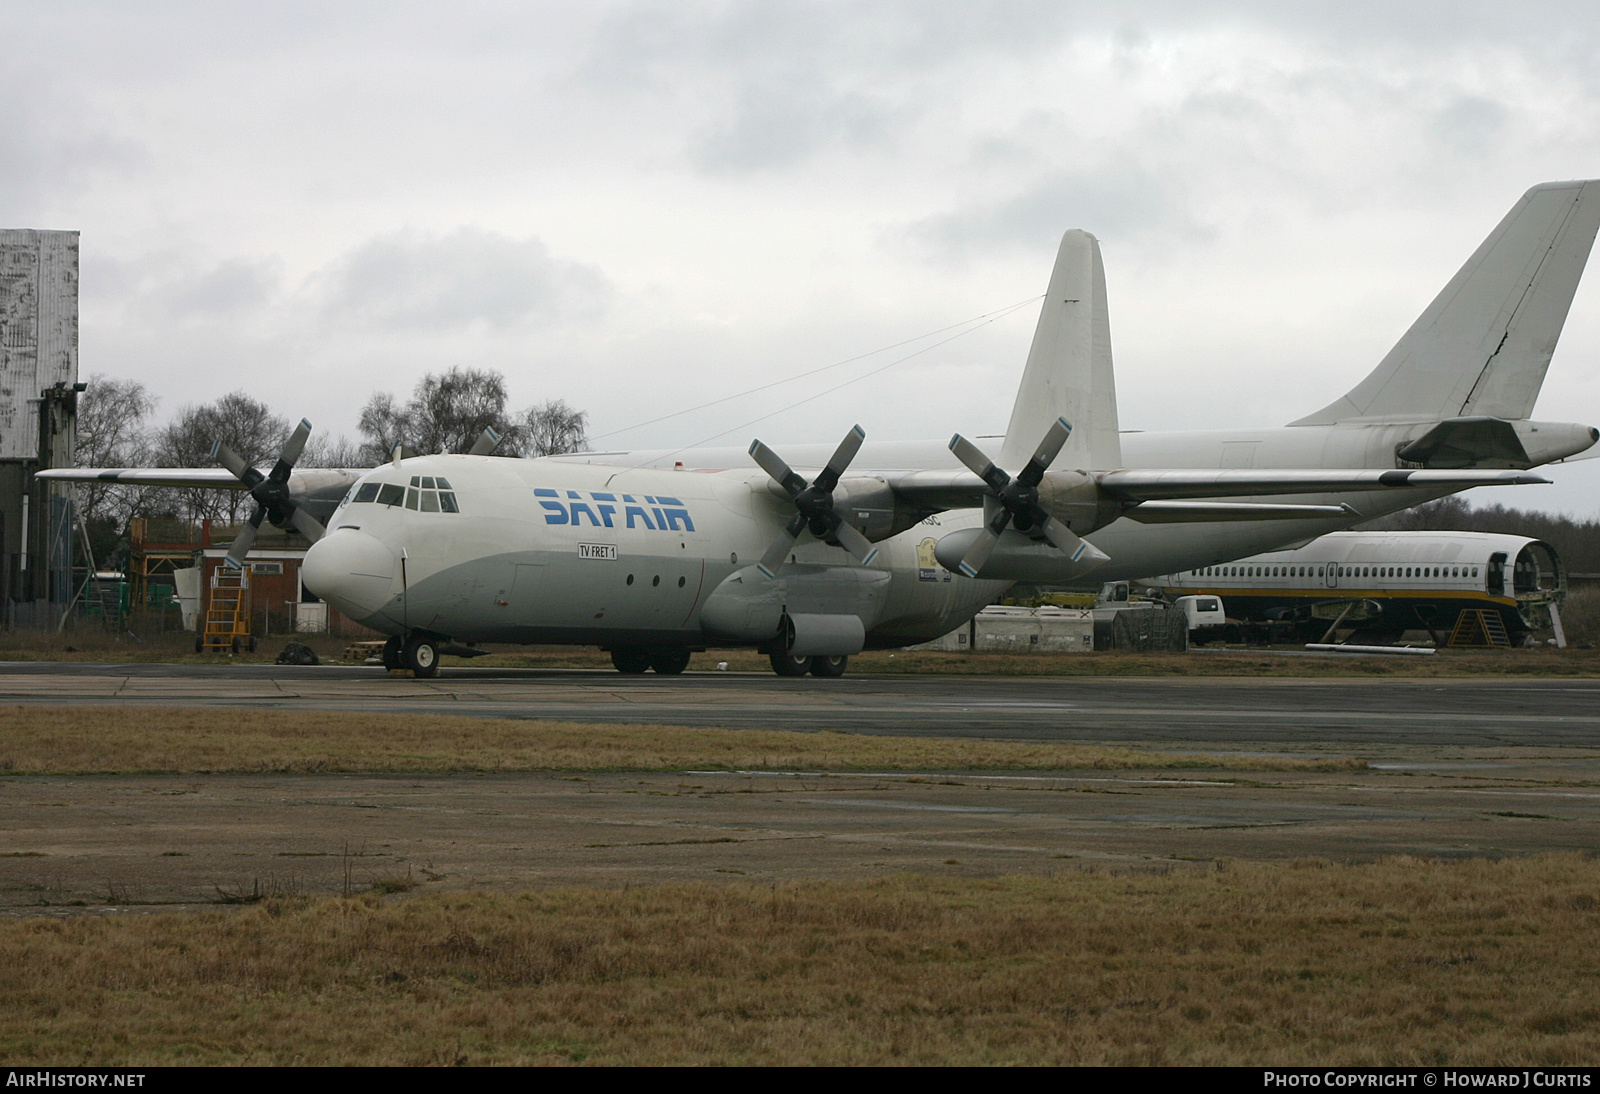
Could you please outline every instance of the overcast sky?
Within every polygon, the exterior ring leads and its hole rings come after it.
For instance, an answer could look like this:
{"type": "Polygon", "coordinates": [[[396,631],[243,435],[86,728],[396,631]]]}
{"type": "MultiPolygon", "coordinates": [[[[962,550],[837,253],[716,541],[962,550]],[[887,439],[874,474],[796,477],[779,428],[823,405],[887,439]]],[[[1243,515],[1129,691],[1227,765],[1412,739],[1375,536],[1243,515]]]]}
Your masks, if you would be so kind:
{"type": "MultiPolygon", "coordinates": [[[[1081,226],[1103,241],[1123,427],[1155,430],[1280,424],[1327,404],[1368,372],[1522,192],[1537,181],[1600,176],[1600,9],[1591,4],[1341,3],[460,3],[54,3],[0,6],[0,225],[82,231],[81,371],[142,380],[160,399],[161,415],[241,388],[283,413],[353,437],[359,408],[376,389],[406,394],[424,373],[460,365],[502,370],[518,406],[557,397],[588,410],[599,447],[830,440],[858,420],[876,440],[1003,432],[1037,312],[1032,305],[790,412],[784,407],[927,345],[926,341],[647,428],[615,433],[657,416],[927,334],[1039,295],[1062,230],[1081,226]]],[[[1535,416],[1600,424],[1600,275],[1580,288],[1535,416]]],[[[1560,470],[1561,485],[1495,493],[1494,499],[1594,516],[1600,509],[1600,459],[1560,470]]]]}

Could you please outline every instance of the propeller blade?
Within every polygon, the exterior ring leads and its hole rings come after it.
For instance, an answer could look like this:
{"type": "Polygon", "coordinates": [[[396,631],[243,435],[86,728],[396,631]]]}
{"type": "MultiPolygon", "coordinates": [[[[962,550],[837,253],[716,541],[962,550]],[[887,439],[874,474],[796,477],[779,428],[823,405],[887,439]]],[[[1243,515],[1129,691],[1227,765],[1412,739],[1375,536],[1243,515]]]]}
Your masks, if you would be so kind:
{"type": "Polygon", "coordinates": [[[797,514],[774,541],[757,565],[761,573],[770,578],[775,577],[777,573],[784,565],[806,524],[806,516],[797,514]]]}
{"type": "Polygon", "coordinates": [[[857,454],[865,438],[864,429],[857,423],[841,442],[823,470],[814,481],[814,485],[825,491],[831,492],[844,472],[857,454]]]}
{"type": "Polygon", "coordinates": [[[979,449],[960,434],[955,434],[949,444],[949,448],[959,460],[994,490],[998,492],[1010,483],[1010,476],[998,467],[979,449]]]}
{"type": "Polygon", "coordinates": [[[500,442],[502,436],[491,427],[486,427],[470,448],[467,454],[477,456],[487,456],[492,454],[500,442]]]}
{"type": "Polygon", "coordinates": [[[753,441],[748,451],[754,461],[792,497],[796,496],[807,487],[806,481],[792,470],[786,462],[775,452],[757,439],[753,441]]]}
{"type": "Polygon", "coordinates": [[[324,525],[309,513],[304,506],[296,506],[291,515],[291,521],[297,530],[312,542],[316,542],[326,535],[326,529],[324,525]]]}
{"type": "Polygon", "coordinates": [[[879,550],[856,527],[842,520],[834,532],[834,538],[863,565],[871,565],[879,550]]]}
{"type": "Polygon", "coordinates": [[[958,568],[964,576],[975,578],[999,542],[999,533],[992,525],[985,527],[958,564],[958,568]]]}
{"type": "Polygon", "coordinates": [[[1058,417],[1049,430],[1034,454],[1017,477],[1019,482],[1028,487],[1036,487],[1042,479],[1043,475],[1054,461],[1070,436],[1072,429],[1071,425],[1063,418],[1058,417]]]}
{"type": "Polygon", "coordinates": [[[1092,544],[1073,533],[1065,524],[1053,517],[1047,517],[1042,526],[1041,531],[1052,544],[1068,556],[1071,561],[1077,562],[1081,561],[1103,563],[1109,561],[1109,557],[1092,544]]]}
{"type": "Polygon", "coordinates": [[[227,562],[235,568],[241,568],[259,530],[261,524],[266,515],[265,508],[258,505],[227,550],[225,557],[227,562]]]}
{"type": "Polygon", "coordinates": [[[285,480],[302,453],[311,432],[311,425],[308,420],[302,419],[281,450],[279,458],[269,477],[280,481],[285,480]]]}
{"type": "Polygon", "coordinates": [[[211,457],[248,486],[253,487],[265,477],[254,468],[249,466],[236,452],[219,440],[212,446],[211,457]]]}

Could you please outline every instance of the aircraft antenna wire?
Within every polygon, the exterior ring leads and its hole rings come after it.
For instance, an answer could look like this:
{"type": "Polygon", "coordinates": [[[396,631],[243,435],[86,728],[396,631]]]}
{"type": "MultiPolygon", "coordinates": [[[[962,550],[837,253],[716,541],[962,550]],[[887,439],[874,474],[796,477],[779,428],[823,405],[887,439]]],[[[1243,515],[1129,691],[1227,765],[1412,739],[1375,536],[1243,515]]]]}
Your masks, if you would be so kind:
{"type": "MultiPolygon", "coordinates": [[[[905,361],[929,352],[1008,316],[1016,311],[1042,299],[1042,294],[979,317],[983,322],[967,321],[975,324],[945,338],[907,354],[862,374],[762,415],[711,435],[699,441],[675,449],[655,459],[665,460],[690,449],[702,447],[712,441],[782,414],[879,374],[905,361]]],[[[921,339],[911,339],[897,345],[905,345],[921,339]]],[[[628,470],[641,469],[649,465],[641,464],[628,470]]],[[[818,369],[805,375],[811,375],[824,370],[818,369]]],[[[959,328],[967,324],[954,324],[959,328]]]]}
{"type": "MultiPolygon", "coordinates": [[[[933,331],[804,372],[770,382],[648,420],[595,435],[590,440],[601,440],[715,406],[809,377],[909,345],[960,328],[971,326],[953,337],[958,337],[976,330],[1019,309],[1042,299],[1044,293],[1016,303],[933,331]]],[[[861,379],[874,373],[866,373],[861,379]]]]}

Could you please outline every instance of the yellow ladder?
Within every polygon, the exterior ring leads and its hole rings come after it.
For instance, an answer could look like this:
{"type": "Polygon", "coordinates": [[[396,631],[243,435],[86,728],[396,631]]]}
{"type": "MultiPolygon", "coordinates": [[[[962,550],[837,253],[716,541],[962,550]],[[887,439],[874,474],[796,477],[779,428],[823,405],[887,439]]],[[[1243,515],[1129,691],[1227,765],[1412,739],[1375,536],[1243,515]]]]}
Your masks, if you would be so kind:
{"type": "Polygon", "coordinates": [[[225,564],[218,566],[212,577],[206,614],[197,645],[199,651],[237,652],[249,637],[250,592],[248,567],[235,567],[225,564]]]}
{"type": "Polygon", "coordinates": [[[1465,609],[1460,612],[1447,645],[1451,647],[1510,647],[1511,643],[1500,613],[1494,610],[1474,609],[1465,609]]]}

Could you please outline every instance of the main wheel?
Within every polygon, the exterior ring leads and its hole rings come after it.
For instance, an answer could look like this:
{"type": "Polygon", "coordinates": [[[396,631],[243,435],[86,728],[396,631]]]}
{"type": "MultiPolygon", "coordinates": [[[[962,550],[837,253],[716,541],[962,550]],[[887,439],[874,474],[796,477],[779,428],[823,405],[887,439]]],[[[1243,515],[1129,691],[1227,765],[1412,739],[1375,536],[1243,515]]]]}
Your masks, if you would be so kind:
{"type": "Polygon", "coordinates": [[[435,676],[438,670],[438,653],[436,643],[428,637],[414,635],[406,641],[403,656],[404,667],[411,669],[418,678],[427,678],[435,676]]]}
{"type": "Polygon", "coordinates": [[[195,638],[194,643],[194,650],[196,654],[204,653],[204,637],[203,633],[198,633],[195,638]]]}
{"type": "Polygon", "coordinates": [[[848,656],[827,657],[823,656],[816,656],[811,658],[810,673],[815,676],[822,677],[840,677],[844,675],[848,664],[848,656]]]}
{"type": "Polygon", "coordinates": [[[652,649],[648,653],[650,667],[658,674],[667,675],[681,674],[687,666],[691,657],[690,651],[686,649],[668,647],[652,649]]]}
{"type": "Polygon", "coordinates": [[[781,676],[795,677],[804,676],[811,670],[812,658],[808,657],[798,657],[786,652],[774,652],[769,655],[769,659],[774,672],[781,676]]]}
{"type": "Polygon", "coordinates": [[[386,670],[396,670],[402,668],[403,642],[400,636],[392,636],[386,641],[381,654],[382,664],[386,670]]]}
{"type": "Polygon", "coordinates": [[[614,667],[623,674],[641,674],[647,671],[651,666],[650,652],[642,647],[627,646],[612,648],[611,655],[614,667]]]}

